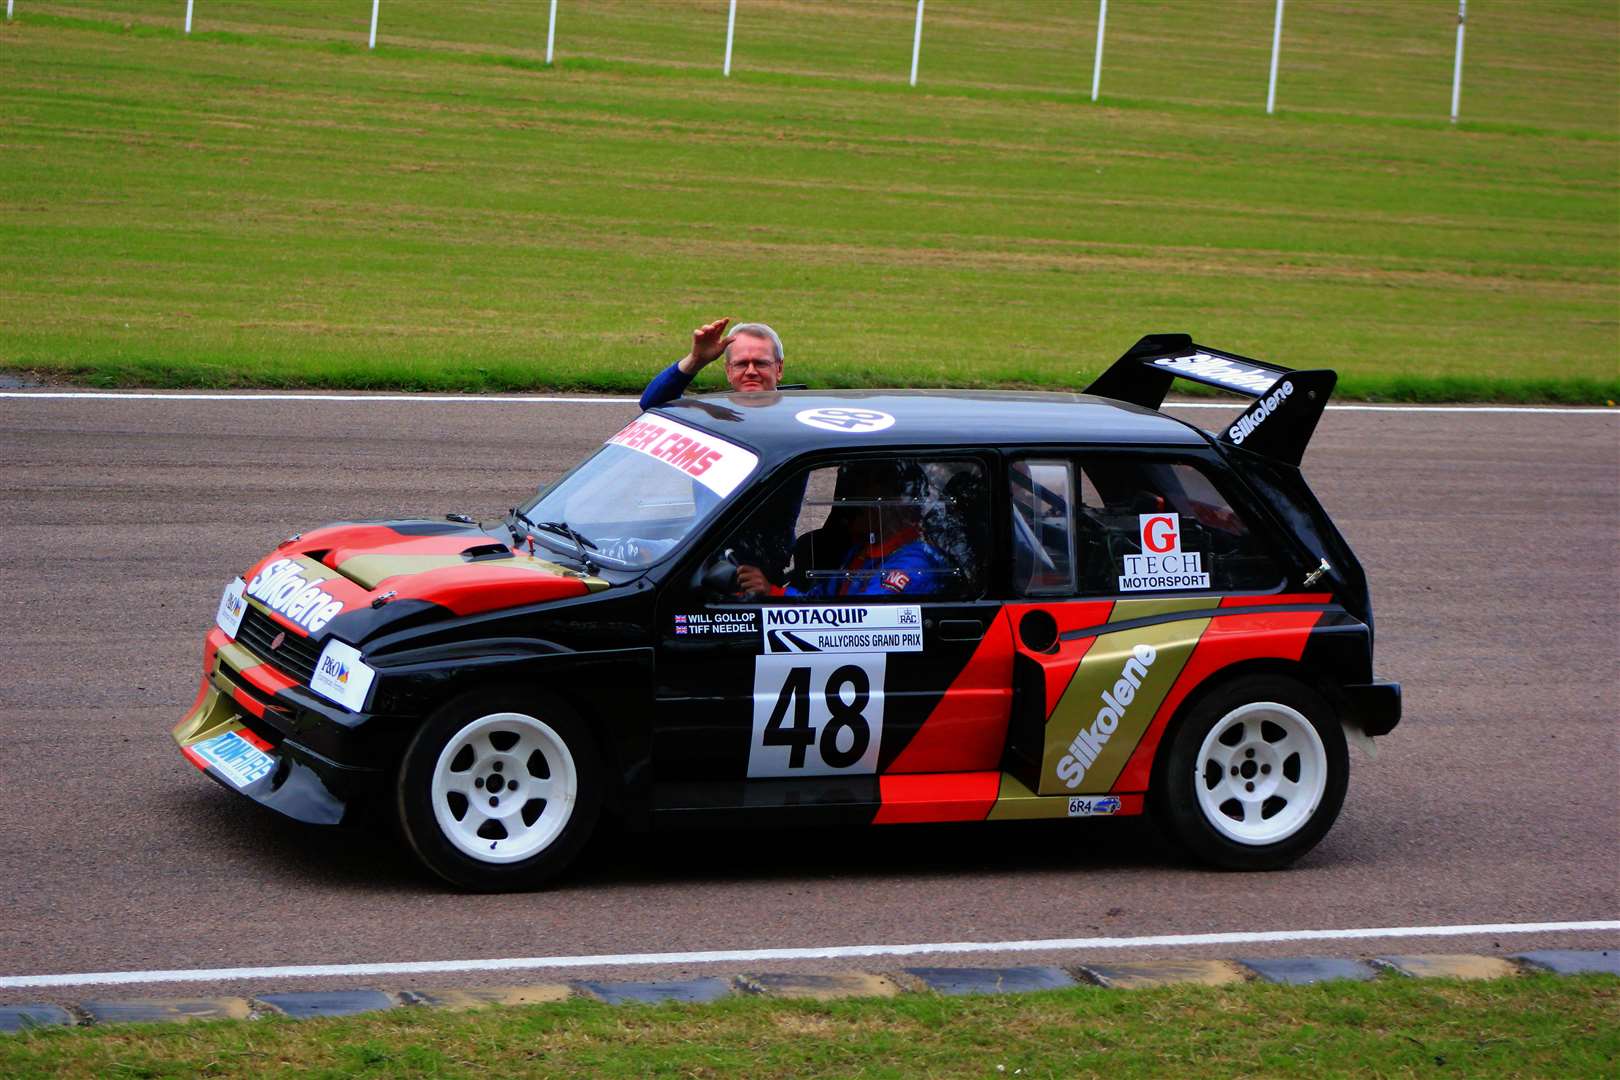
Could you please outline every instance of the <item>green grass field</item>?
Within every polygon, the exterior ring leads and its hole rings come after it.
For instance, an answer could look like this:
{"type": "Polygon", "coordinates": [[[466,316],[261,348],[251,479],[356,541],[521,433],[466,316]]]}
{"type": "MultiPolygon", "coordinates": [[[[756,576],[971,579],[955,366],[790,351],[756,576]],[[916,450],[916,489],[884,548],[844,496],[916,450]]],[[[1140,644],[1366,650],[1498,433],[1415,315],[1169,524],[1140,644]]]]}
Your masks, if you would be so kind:
{"type": "Polygon", "coordinates": [[[367,53],[365,0],[197,0],[195,36],[180,35],[185,0],[17,0],[18,18],[0,33],[0,366],[102,384],[632,390],[683,350],[691,326],[721,314],[771,321],[787,340],[790,378],[819,385],[1080,385],[1145,331],[1188,331],[1204,342],[1294,366],[1336,366],[1350,396],[1600,401],[1620,398],[1620,9],[1610,0],[1471,3],[1461,126],[1447,123],[1455,10],[1452,0],[1297,1],[1288,6],[1277,117],[1263,115],[1272,0],[1111,4],[1101,105],[1088,102],[1096,7],[1093,1],[931,0],[918,88],[906,86],[914,5],[907,0],[743,0],[731,79],[721,79],[726,1],[560,0],[557,67],[544,66],[544,0],[384,0],[379,50],[367,53]]]}
{"type": "Polygon", "coordinates": [[[409,1009],[349,1019],[120,1026],[88,1030],[47,1030],[0,1037],[0,1069],[7,1077],[384,1076],[800,1077],[1195,1078],[1230,1076],[1329,1076],[1608,1077],[1620,1048],[1620,988],[1614,978],[1538,976],[1477,983],[1386,978],[1375,983],[1115,991],[1091,988],[999,997],[945,998],[927,995],[817,1003],[738,998],[707,1006],[615,1007],[586,1001],[461,1013],[409,1009]]]}

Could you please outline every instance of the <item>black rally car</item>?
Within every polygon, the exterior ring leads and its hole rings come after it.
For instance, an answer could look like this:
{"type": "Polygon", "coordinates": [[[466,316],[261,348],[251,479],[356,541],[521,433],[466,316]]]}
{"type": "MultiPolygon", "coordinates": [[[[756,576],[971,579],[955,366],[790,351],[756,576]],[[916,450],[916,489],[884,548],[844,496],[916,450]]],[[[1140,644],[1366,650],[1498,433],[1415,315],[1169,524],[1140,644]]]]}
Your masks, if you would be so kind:
{"type": "Polygon", "coordinates": [[[475,890],[531,887],[562,870],[607,809],[635,828],[1010,820],[1154,813],[1166,829],[1205,861],[1228,868],[1283,867],[1318,843],[1339,812],[1347,786],[1347,739],[1386,734],[1400,717],[1399,687],[1373,678],[1370,593],[1360,565],[1304,481],[1298,463],[1335,382],[1332,371],[1288,371],[1163,334],[1144,338],[1082,394],[930,391],[795,392],[686,398],[639,416],[576,468],[497,523],[459,519],[336,524],[290,538],[226,588],[206,644],[200,694],[172,735],[187,758],[217,781],[300,821],[336,824],[376,809],[395,819],[420,860],[447,880],[475,890]],[[1235,421],[1214,435],[1157,411],[1176,376],[1255,398],[1235,421]]]}

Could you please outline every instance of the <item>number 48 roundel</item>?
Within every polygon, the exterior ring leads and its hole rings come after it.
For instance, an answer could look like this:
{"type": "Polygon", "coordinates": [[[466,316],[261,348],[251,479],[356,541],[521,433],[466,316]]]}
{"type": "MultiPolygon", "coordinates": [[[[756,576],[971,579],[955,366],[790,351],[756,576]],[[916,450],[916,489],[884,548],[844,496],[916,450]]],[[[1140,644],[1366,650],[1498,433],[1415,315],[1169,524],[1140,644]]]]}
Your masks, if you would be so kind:
{"type": "Polygon", "coordinates": [[[749,777],[783,777],[840,774],[870,774],[876,771],[882,732],[886,654],[844,654],[821,656],[791,654],[755,657],[752,738],[748,770],[749,777]]]}

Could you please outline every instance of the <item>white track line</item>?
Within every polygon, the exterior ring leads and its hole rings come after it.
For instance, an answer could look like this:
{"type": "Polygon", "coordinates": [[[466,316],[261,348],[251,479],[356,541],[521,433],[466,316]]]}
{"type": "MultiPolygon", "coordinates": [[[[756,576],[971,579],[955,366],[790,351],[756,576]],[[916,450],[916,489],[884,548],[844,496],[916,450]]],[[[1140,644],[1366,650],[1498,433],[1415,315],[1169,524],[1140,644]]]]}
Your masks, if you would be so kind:
{"type": "MultiPolygon", "coordinates": [[[[596,404],[629,405],[638,402],[638,397],[598,396],[441,395],[417,394],[316,394],[249,392],[236,394],[108,392],[0,391],[0,399],[176,401],[279,401],[482,404],[596,404]]],[[[1620,408],[1594,407],[1449,405],[1385,405],[1342,404],[1328,406],[1326,411],[1410,413],[1479,413],[1582,414],[1620,416],[1620,408]]],[[[1242,403],[1170,401],[1165,404],[1166,409],[1218,409],[1232,411],[1242,408],[1242,403]]]]}
{"type": "Polygon", "coordinates": [[[826,960],[927,955],[1036,952],[1352,940],[1599,931],[1620,932],[1620,921],[1574,921],[1568,922],[1520,923],[1158,935],[1120,938],[1101,937],[989,942],[965,942],[754,949],[437,961],[105,972],[0,977],[0,989],[43,988],[88,985],[234,981],[243,980],[496,972],[513,970],[656,966],[798,960],[826,960]]]}

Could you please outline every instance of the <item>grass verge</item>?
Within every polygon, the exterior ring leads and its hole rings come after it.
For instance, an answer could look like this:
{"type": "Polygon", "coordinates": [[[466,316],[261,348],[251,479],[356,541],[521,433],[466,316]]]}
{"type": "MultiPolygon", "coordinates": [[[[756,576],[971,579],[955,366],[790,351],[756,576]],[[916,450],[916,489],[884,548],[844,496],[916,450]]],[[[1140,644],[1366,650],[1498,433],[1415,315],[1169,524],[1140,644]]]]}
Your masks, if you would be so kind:
{"type": "Polygon", "coordinates": [[[1327,7],[1292,15],[1280,115],[1260,113],[1272,4],[1136,4],[1111,27],[1103,105],[1085,99],[1093,6],[961,0],[930,9],[921,85],[905,86],[911,32],[904,4],[772,4],[741,25],[733,78],[714,71],[724,6],[597,0],[564,11],[557,66],[544,65],[545,4],[393,2],[373,54],[347,4],[211,0],[189,39],[168,7],[137,0],[33,0],[0,34],[8,72],[7,108],[0,112],[0,367],[100,385],[633,390],[683,349],[691,326],[722,313],[774,323],[787,341],[791,379],[817,385],[1080,386],[1144,332],[1173,331],[1280,364],[1337,368],[1343,396],[1387,399],[1606,402],[1620,395],[1620,17],[1606,0],[1494,6],[1472,23],[1463,125],[1445,124],[1450,35],[1412,4],[1386,4],[1375,19],[1327,7]],[[1180,41],[1201,63],[1165,66],[1180,41]]]}
{"type": "Polygon", "coordinates": [[[586,1001],[461,1013],[408,1009],[345,1019],[42,1030],[0,1039],[0,1071],[10,1077],[260,1075],[293,1071],[322,1075],[457,1076],[489,1075],[907,1077],[1200,1077],[1230,1075],[1340,1075],[1607,1076],[1620,1051],[1620,981],[1608,976],[1535,976],[1474,983],[1386,977],[1372,983],[1289,987],[1253,984],[1227,988],[1184,987],[1123,992],[1090,988],[1003,997],[944,998],[928,995],[815,1003],[740,998],[706,1006],[612,1007],[586,1001]]]}

